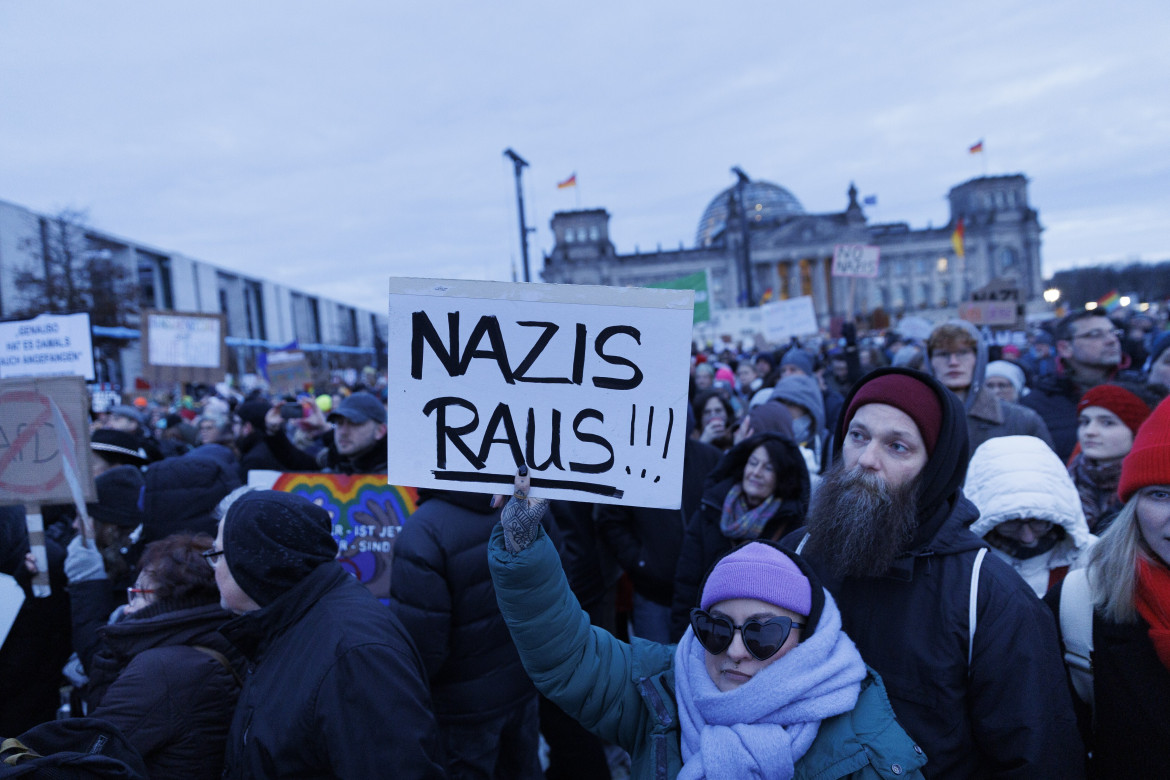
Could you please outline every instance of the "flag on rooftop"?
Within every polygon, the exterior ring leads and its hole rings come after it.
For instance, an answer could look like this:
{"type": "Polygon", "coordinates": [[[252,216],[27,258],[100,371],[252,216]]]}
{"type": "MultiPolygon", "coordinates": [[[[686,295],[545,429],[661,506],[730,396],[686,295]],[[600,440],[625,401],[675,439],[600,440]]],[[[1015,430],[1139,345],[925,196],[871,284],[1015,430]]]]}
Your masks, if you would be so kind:
{"type": "Polygon", "coordinates": [[[557,183],[557,189],[563,189],[576,186],[577,182],[577,178],[575,172],[571,176],[564,180],[557,183]]]}
{"type": "Polygon", "coordinates": [[[951,237],[952,246],[956,255],[961,258],[965,258],[965,249],[964,245],[965,229],[963,218],[960,217],[951,237]]]}
{"type": "Polygon", "coordinates": [[[982,139],[981,139],[974,144],[970,146],[968,150],[970,154],[982,153],[984,149],[984,143],[982,139]]]}
{"type": "Polygon", "coordinates": [[[864,197],[863,204],[869,206],[873,206],[877,205],[878,200],[877,195],[869,195],[864,197]]]}

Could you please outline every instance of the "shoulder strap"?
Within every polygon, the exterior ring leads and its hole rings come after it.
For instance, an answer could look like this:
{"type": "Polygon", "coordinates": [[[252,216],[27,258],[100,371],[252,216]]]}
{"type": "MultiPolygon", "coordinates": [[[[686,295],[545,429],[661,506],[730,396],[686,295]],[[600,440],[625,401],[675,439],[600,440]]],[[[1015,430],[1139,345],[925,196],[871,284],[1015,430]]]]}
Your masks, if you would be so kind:
{"type": "Polygon", "coordinates": [[[799,555],[802,551],[806,544],[810,536],[808,532],[806,532],[795,549],[795,553],[799,555]]]}
{"type": "Polygon", "coordinates": [[[969,599],[969,632],[968,665],[969,675],[973,657],[973,652],[977,623],[978,590],[981,567],[988,548],[982,546],[977,552],[972,571],[969,599]]]}
{"type": "Polygon", "coordinates": [[[1092,662],[1093,640],[1092,634],[1093,604],[1086,568],[1080,568],[1069,572],[1063,581],[1059,609],[1060,628],[1064,646],[1064,658],[1074,690],[1080,699],[1091,706],[1093,705],[1093,673],[1092,662]]]}
{"type": "Polygon", "coordinates": [[[208,647],[200,645],[190,645],[191,649],[201,652],[211,657],[220,663],[231,675],[240,687],[243,688],[243,681],[238,673],[224,654],[218,651],[208,647]]]}
{"type": "Polygon", "coordinates": [[[18,738],[9,738],[4,740],[0,745],[0,760],[5,765],[10,766],[14,766],[27,759],[38,758],[42,756],[34,750],[26,746],[18,738]]]}

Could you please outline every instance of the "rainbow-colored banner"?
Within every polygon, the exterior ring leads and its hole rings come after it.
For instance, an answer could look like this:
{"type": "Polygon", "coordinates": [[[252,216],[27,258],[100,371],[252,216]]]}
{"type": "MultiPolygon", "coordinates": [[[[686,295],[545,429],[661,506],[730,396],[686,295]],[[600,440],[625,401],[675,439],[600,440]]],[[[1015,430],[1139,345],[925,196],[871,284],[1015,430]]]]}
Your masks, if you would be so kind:
{"type": "Polygon", "coordinates": [[[1097,308],[1106,312],[1111,312],[1120,307],[1120,296],[1119,291],[1115,289],[1101,298],[1097,302],[1097,308]]]}
{"type": "Polygon", "coordinates": [[[385,475],[360,475],[350,476],[335,474],[259,472],[249,473],[249,485],[256,487],[274,489],[299,495],[325,508],[333,518],[333,534],[339,545],[339,562],[385,604],[389,601],[391,568],[394,540],[405,521],[417,508],[418,495],[415,488],[387,485],[385,475]]]}

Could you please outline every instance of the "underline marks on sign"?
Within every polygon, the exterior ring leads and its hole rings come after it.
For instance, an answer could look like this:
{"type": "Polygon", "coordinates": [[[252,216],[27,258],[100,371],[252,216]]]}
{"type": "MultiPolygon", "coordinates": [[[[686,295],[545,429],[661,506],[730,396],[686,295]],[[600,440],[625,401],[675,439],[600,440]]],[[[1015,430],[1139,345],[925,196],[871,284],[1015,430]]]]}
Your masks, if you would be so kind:
{"type": "MultiPolygon", "coordinates": [[[[563,480],[532,476],[530,481],[533,487],[572,490],[614,498],[622,498],[624,491],[617,487],[574,480],[563,480]]],[[[456,471],[432,470],[433,477],[438,480],[495,484],[513,484],[514,476],[510,474],[494,474],[470,471],[456,471]]]]}

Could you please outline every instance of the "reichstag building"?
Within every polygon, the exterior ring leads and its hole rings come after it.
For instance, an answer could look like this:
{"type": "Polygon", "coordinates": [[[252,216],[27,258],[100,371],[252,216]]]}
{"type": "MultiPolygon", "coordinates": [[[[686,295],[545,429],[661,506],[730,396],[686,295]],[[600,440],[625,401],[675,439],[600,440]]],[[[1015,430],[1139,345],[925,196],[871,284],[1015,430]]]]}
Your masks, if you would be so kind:
{"type": "Polygon", "coordinates": [[[831,275],[834,247],[840,244],[862,244],[880,247],[878,277],[855,279],[855,312],[882,312],[894,316],[920,311],[952,308],[992,280],[1012,282],[1029,302],[1042,297],[1040,227],[1037,211],[1029,205],[1027,177],[1017,174],[972,179],[952,188],[948,193],[950,217],[946,226],[914,229],[904,222],[870,223],[851,184],[843,212],[808,214],[796,197],[785,188],[762,180],[744,181],[717,194],[699,218],[694,248],[618,254],[609,236],[609,213],[604,209],[555,212],[551,222],[556,244],[544,258],[542,277],[545,282],[642,287],[702,271],[708,271],[710,301],[716,310],[743,306],[751,290],[751,302],[810,295],[822,327],[848,311],[851,280],[831,275]],[[964,254],[956,253],[953,239],[962,219],[964,254]],[[750,268],[750,281],[743,269],[750,268]]]}

